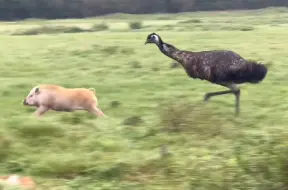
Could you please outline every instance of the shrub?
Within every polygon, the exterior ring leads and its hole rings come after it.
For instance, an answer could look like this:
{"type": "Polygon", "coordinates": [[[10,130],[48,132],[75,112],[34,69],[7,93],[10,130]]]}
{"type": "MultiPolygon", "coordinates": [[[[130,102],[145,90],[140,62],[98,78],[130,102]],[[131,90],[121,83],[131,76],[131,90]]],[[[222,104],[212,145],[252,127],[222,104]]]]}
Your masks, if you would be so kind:
{"type": "Polygon", "coordinates": [[[132,61],[129,63],[131,66],[131,67],[136,69],[137,68],[142,68],[142,66],[140,62],[136,61],[132,61]]]}
{"type": "Polygon", "coordinates": [[[133,116],[126,118],[123,122],[124,125],[128,125],[135,126],[139,125],[144,122],[141,118],[140,116],[133,116]]]}
{"type": "Polygon", "coordinates": [[[5,163],[5,167],[8,173],[17,173],[25,171],[25,170],[27,167],[27,163],[25,163],[25,160],[21,160],[21,159],[16,160],[12,159],[14,160],[9,160],[5,163]]]}
{"type": "Polygon", "coordinates": [[[12,142],[12,140],[10,139],[5,135],[1,133],[0,134],[0,161],[4,160],[8,155],[9,153],[12,142]]]}
{"type": "Polygon", "coordinates": [[[239,30],[242,31],[253,31],[255,28],[251,26],[243,26],[242,28],[241,26],[239,30]]]}
{"type": "Polygon", "coordinates": [[[56,125],[52,125],[47,123],[41,124],[33,123],[35,124],[26,124],[17,127],[17,133],[22,136],[26,138],[30,137],[33,138],[40,136],[52,136],[59,137],[63,135],[63,130],[57,126],[56,125]]]}
{"type": "Polygon", "coordinates": [[[64,114],[60,119],[61,122],[66,123],[71,125],[75,125],[84,124],[86,123],[88,119],[94,119],[97,117],[93,114],[88,112],[81,111],[83,112],[79,111],[77,112],[66,114],[64,114]]]}
{"type": "Polygon", "coordinates": [[[8,125],[10,129],[12,129],[15,134],[20,137],[24,137],[27,139],[35,139],[35,141],[37,137],[62,137],[64,134],[64,130],[59,126],[54,123],[52,123],[48,121],[29,120],[24,122],[22,118],[18,118],[20,119],[12,119],[7,122],[7,127],[8,125]]]}
{"type": "Polygon", "coordinates": [[[129,55],[134,53],[134,50],[131,48],[123,48],[121,51],[122,55],[123,54],[129,55]]]}
{"type": "Polygon", "coordinates": [[[174,69],[175,68],[179,68],[181,64],[180,64],[176,62],[172,62],[170,68],[174,69]]]}
{"type": "Polygon", "coordinates": [[[76,33],[87,32],[91,32],[91,30],[89,30],[74,26],[69,27],[67,26],[41,26],[39,27],[32,28],[25,30],[16,32],[11,35],[31,35],[48,34],[66,33],[76,33]]]}
{"type": "Polygon", "coordinates": [[[114,100],[115,101],[111,101],[110,106],[112,108],[116,108],[120,106],[121,104],[121,102],[114,100]]]}
{"type": "Polygon", "coordinates": [[[1,182],[0,180],[0,190],[23,190],[25,189],[18,186],[14,186],[13,184],[13,186],[8,184],[4,182],[1,182]]]}
{"type": "Polygon", "coordinates": [[[118,46],[109,46],[107,47],[103,47],[101,50],[103,53],[108,54],[108,55],[118,53],[116,52],[120,49],[119,48],[118,46]]]}
{"type": "Polygon", "coordinates": [[[79,155],[72,153],[53,154],[51,153],[50,155],[45,157],[46,158],[41,158],[41,162],[38,162],[32,166],[31,170],[32,174],[46,176],[52,176],[50,175],[56,176],[62,178],[73,178],[77,176],[77,175],[84,174],[86,170],[90,168],[91,164],[88,157],[83,155],[79,155]]]}
{"type": "Polygon", "coordinates": [[[226,26],[220,27],[220,30],[235,31],[251,31],[255,29],[254,27],[250,26],[235,26],[231,25],[233,26],[226,26]]]}
{"type": "Polygon", "coordinates": [[[181,21],[178,23],[184,23],[182,24],[191,23],[201,23],[203,22],[199,19],[192,19],[188,20],[181,21]]]}
{"type": "Polygon", "coordinates": [[[237,159],[239,167],[242,169],[243,175],[247,175],[251,178],[255,180],[258,187],[257,189],[287,189],[288,185],[287,176],[288,178],[288,163],[287,165],[288,157],[288,146],[287,142],[288,134],[286,129],[280,129],[278,130],[269,131],[266,133],[270,135],[248,135],[250,134],[241,135],[235,146],[235,155],[237,159]]]}
{"type": "Polygon", "coordinates": [[[142,27],[142,22],[140,21],[134,21],[129,23],[130,29],[134,29],[133,30],[137,29],[141,29],[143,26],[142,27]]]}
{"type": "Polygon", "coordinates": [[[99,172],[98,176],[101,180],[101,178],[107,180],[119,179],[123,178],[124,175],[131,170],[131,168],[129,164],[120,162],[112,165],[108,168],[104,169],[103,171],[99,172]]]}
{"type": "Polygon", "coordinates": [[[96,31],[102,31],[110,29],[109,28],[109,26],[105,23],[99,23],[101,24],[98,23],[96,24],[94,24],[91,28],[91,30],[96,31]]]}
{"type": "Polygon", "coordinates": [[[198,105],[190,105],[186,102],[184,103],[172,104],[171,103],[165,104],[159,106],[160,110],[159,109],[160,121],[160,125],[163,126],[166,131],[171,132],[191,132],[202,135],[210,136],[215,136],[220,135],[226,131],[222,129],[227,121],[223,121],[226,120],[218,116],[216,112],[211,109],[207,108],[200,104],[198,105]]]}

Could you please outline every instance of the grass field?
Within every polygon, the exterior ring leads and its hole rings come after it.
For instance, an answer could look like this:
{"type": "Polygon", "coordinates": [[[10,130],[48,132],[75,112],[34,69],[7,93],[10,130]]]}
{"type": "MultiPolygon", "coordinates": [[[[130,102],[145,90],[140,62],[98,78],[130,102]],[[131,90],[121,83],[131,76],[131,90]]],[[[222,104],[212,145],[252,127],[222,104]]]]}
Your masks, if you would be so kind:
{"type": "Polygon", "coordinates": [[[129,15],[117,14],[96,18],[47,21],[41,20],[30,20],[19,22],[0,23],[0,69],[0,108],[0,174],[16,173],[34,176],[40,189],[66,190],[70,189],[97,190],[234,190],[272,190],[288,190],[288,167],[287,163],[288,153],[288,95],[288,56],[287,52],[288,38],[288,8],[270,8],[256,11],[215,12],[186,13],[171,15],[129,15]],[[260,85],[243,85],[241,97],[241,116],[234,118],[234,96],[230,95],[215,97],[205,105],[201,102],[205,93],[224,89],[204,81],[190,79],[181,67],[171,67],[173,61],[161,53],[155,45],[144,45],[147,35],[155,31],[167,42],[181,49],[196,51],[218,49],[227,49],[235,51],[245,58],[261,61],[269,67],[268,75],[260,85]],[[86,112],[62,113],[49,111],[40,121],[32,115],[34,109],[22,106],[22,102],[32,87],[40,83],[51,83],[71,87],[95,87],[101,109],[109,118],[95,118],[86,112]],[[89,28],[93,25],[106,25],[101,30],[77,33],[45,32],[46,28],[55,26],[89,28]],[[20,35],[31,29],[37,34],[37,30],[44,26],[38,35],[20,35]],[[166,145],[169,155],[163,155],[162,145],[166,145]],[[136,23],[138,29],[131,29],[131,22],[136,23]]]}

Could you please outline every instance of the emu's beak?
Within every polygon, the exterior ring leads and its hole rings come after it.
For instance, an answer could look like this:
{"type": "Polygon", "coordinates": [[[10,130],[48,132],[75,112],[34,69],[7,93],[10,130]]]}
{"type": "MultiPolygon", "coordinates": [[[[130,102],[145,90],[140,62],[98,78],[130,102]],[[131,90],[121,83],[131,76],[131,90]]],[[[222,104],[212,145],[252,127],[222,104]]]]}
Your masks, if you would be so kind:
{"type": "Polygon", "coordinates": [[[25,99],[23,102],[23,105],[27,105],[27,103],[25,99]]]}
{"type": "Polygon", "coordinates": [[[145,45],[150,42],[147,40],[146,40],[144,44],[145,45]]]}

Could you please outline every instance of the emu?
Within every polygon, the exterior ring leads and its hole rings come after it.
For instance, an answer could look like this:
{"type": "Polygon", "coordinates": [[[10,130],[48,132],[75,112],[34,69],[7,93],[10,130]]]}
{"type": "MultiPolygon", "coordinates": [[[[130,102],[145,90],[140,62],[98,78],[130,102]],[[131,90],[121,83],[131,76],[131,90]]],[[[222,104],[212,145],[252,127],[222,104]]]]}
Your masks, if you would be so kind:
{"type": "Polygon", "coordinates": [[[147,37],[145,44],[152,43],[156,44],[160,50],[163,54],[178,62],[182,65],[186,72],[189,77],[196,79],[205,80],[211,82],[211,83],[220,85],[229,89],[224,91],[212,92],[206,93],[204,96],[204,102],[207,102],[211,97],[220,95],[229,94],[234,94],[236,99],[235,104],[235,116],[238,116],[240,111],[240,89],[237,85],[244,83],[248,83],[255,84],[260,82],[264,79],[266,75],[268,70],[266,66],[262,64],[252,60],[253,61],[246,60],[236,53],[232,51],[226,50],[216,50],[195,52],[183,50],[177,48],[170,44],[163,42],[160,36],[155,33],[150,33],[147,37]]]}

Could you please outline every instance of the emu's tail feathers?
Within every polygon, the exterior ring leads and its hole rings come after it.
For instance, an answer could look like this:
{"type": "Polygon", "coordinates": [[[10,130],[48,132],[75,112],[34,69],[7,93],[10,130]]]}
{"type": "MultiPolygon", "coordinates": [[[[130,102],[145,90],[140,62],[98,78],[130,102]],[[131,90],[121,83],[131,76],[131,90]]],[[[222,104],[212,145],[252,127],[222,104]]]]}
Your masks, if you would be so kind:
{"type": "Polygon", "coordinates": [[[249,74],[250,78],[248,76],[248,82],[253,83],[257,83],[262,81],[266,76],[268,70],[266,66],[260,63],[258,63],[255,61],[248,61],[248,68],[252,69],[251,70],[250,75],[249,74]]]}
{"type": "Polygon", "coordinates": [[[245,82],[252,83],[258,83],[262,81],[266,76],[268,70],[266,66],[264,64],[258,63],[255,61],[246,61],[246,65],[238,70],[234,73],[231,74],[229,78],[231,77],[232,80],[237,83],[241,83],[245,82]]]}

